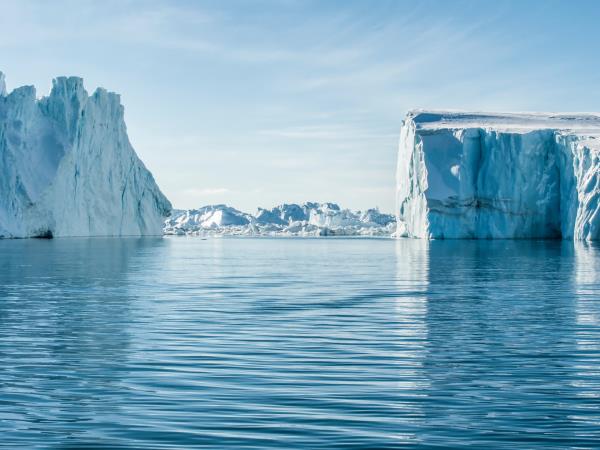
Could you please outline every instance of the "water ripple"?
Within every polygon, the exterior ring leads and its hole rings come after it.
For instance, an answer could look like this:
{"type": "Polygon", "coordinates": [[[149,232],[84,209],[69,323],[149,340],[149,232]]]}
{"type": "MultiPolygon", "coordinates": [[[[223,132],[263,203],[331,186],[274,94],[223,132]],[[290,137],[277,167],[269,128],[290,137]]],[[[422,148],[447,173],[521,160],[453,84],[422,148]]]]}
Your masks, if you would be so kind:
{"type": "Polygon", "coordinates": [[[8,448],[136,448],[159,449],[204,448],[599,448],[600,440],[600,251],[595,246],[554,242],[432,242],[373,239],[75,239],[0,241],[0,446],[8,448]]]}

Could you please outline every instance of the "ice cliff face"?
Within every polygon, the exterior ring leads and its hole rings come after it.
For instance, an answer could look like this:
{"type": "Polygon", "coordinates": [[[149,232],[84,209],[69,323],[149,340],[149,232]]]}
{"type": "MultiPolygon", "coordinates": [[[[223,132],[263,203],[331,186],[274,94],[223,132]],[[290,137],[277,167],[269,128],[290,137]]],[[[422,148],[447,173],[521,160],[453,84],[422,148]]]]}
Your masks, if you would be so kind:
{"type": "Polygon", "coordinates": [[[259,208],[254,216],[225,205],[211,205],[191,210],[176,210],[165,223],[164,233],[170,235],[240,235],[263,236],[389,236],[395,230],[395,216],[381,213],[378,209],[372,209],[362,212],[356,212],[340,208],[337,204],[308,202],[301,205],[295,204],[283,204],[270,209],[259,208]]]}
{"type": "Polygon", "coordinates": [[[84,89],[82,79],[74,77],[54,79],[50,96],[37,100],[33,86],[24,86],[7,94],[3,76],[0,72],[0,203],[0,237],[161,235],[165,217],[170,213],[171,205],[158,188],[151,174],[137,156],[128,139],[119,96],[100,88],[90,97],[84,89]]]}
{"type": "Polygon", "coordinates": [[[600,240],[600,116],[590,115],[530,114],[495,114],[414,111],[408,114],[402,125],[397,170],[398,234],[421,238],[556,238],[583,240],[600,240]]]}

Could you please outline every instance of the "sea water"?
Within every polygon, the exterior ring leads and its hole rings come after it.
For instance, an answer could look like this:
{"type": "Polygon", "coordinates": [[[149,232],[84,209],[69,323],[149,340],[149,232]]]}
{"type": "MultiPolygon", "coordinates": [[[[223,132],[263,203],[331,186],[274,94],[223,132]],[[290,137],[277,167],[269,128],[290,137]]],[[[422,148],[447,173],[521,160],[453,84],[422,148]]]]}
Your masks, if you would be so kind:
{"type": "Polygon", "coordinates": [[[173,237],[160,239],[72,239],[0,241],[0,445],[9,448],[141,448],[149,449],[238,448],[584,448],[600,447],[600,247],[556,241],[434,241],[374,239],[278,239],[173,237]]]}

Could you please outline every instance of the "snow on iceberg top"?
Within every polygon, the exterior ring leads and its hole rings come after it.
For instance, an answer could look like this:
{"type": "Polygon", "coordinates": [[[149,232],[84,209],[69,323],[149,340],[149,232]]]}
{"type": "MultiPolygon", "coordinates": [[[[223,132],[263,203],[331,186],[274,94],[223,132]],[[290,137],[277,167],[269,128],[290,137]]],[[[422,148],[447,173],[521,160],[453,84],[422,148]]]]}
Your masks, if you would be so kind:
{"type": "Polygon", "coordinates": [[[424,110],[417,109],[408,112],[405,122],[412,121],[418,130],[464,129],[469,128],[481,128],[514,133],[526,133],[534,130],[549,129],[583,136],[594,139],[600,138],[600,113],[508,113],[476,112],[424,110]]]}
{"type": "Polygon", "coordinates": [[[593,130],[600,133],[600,113],[544,113],[540,112],[530,113],[511,113],[480,112],[421,110],[417,109],[408,112],[407,119],[412,121],[421,129],[468,128],[474,128],[478,127],[504,130],[539,129],[574,130],[593,130]]]}

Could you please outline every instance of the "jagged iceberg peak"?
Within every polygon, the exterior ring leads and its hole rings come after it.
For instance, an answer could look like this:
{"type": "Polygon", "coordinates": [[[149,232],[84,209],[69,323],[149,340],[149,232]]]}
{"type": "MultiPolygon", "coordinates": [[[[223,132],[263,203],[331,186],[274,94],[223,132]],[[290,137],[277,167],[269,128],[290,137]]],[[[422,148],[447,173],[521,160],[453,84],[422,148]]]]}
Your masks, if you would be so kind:
{"type": "Polygon", "coordinates": [[[6,86],[5,77],[4,73],[1,71],[0,72],[0,97],[5,97],[7,94],[6,86]]]}
{"type": "Polygon", "coordinates": [[[162,223],[172,207],[160,191],[152,176],[137,156],[128,139],[122,106],[118,95],[99,88],[89,97],[80,77],[57,77],[48,96],[36,100],[34,86],[26,86],[13,90],[0,105],[0,173],[4,174],[0,180],[0,237],[54,236],[159,235],[162,231],[162,223]]]}
{"type": "Polygon", "coordinates": [[[409,112],[402,124],[397,166],[398,234],[424,238],[552,238],[600,240],[600,115],[587,113],[478,113],[416,110],[409,112]]]}
{"type": "Polygon", "coordinates": [[[341,210],[338,204],[332,203],[306,202],[302,204],[289,204],[285,203],[274,207],[271,210],[259,208],[256,217],[259,223],[275,223],[288,224],[295,221],[310,221],[311,215],[314,217],[323,214],[335,215],[341,210]]]}
{"type": "Polygon", "coordinates": [[[195,209],[184,211],[178,215],[172,214],[180,222],[184,222],[192,226],[199,226],[205,228],[211,228],[235,225],[248,225],[253,219],[251,215],[242,212],[232,207],[222,204],[210,205],[195,209]]]}

